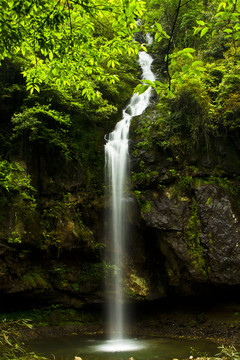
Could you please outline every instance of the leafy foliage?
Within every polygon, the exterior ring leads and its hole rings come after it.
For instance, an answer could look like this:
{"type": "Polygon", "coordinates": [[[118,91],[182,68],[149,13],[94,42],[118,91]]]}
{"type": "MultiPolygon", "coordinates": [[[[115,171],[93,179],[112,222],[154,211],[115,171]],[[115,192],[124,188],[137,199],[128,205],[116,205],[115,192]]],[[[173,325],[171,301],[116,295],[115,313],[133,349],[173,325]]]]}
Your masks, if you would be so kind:
{"type": "Polygon", "coordinates": [[[82,214],[78,209],[75,203],[69,201],[67,196],[60,197],[61,200],[50,203],[48,208],[44,209],[41,218],[41,223],[43,230],[42,235],[43,241],[41,247],[44,249],[51,246],[56,246],[60,251],[65,239],[68,239],[69,242],[71,235],[75,241],[82,242],[82,244],[87,243],[89,247],[93,249],[97,248],[97,245],[94,240],[93,233],[84,223],[82,219],[82,214]]]}
{"type": "Polygon", "coordinates": [[[13,360],[17,359],[22,360],[43,360],[47,358],[39,356],[32,352],[30,353],[28,352],[24,343],[22,339],[22,333],[26,327],[31,328],[32,327],[27,320],[15,320],[15,321],[11,320],[9,321],[3,320],[0,324],[0,353],[1,359],[6,360],[13,360]]]}
{"type": "Polygon", "coordinates": [[[240,359],[240,355],[238,350],[232,345],[224,346],[226,345],[222,345],[218,348],[220,349],[220,353],[216,355],[222,357],[223,357],[230,360],[238,360],[240,359]]]}
{"type": "Polygon", "coordinates": [[[15,114],[12,119],[14,135],[14,137],[23,136],[27,137],[29,141],[36,141],[40,144],[47,143],[46,147],[51,146],[58,148],[61,153],[67,158],[69,154],[69,150],[65,140],[67,139],[66,134],[71,124],[70,118],[68,114],[62,114],[55,110],[50,109],[50,106],[44,105],[38,105],[31,108],[27,108],[21,113],[15,114]]]}
{"type": "Polygon", "coordinates": [[[2,205],[6,205],[8,200],[4,197],[8,194],[14,199],[15,196],[18,195],[20,196],[22,200],[29,204],[33,209],[35,205],[35,200],[33,195],[34,193],[34,189],[30,183],[30,176],[26,174],[25,170],[21,167],[19,163],[15,162],[11,163],[5,160],[0,161],[0,191],[2,196],[1,200],[3,201],[2,205]],[[6,203],[3,202],[5,198],[6,203]]]}
{"type": "Polygon", "coordinates": [[[209,60],[208,57],[204,63],[203,50],[207,54],[208,47],[212,50],[216,47],[221,47],[221,58],[225,57],[232,66],[239,64],[239,41],[240,29],[239,25],[240,11],[239,4],[234,0],[219,3],[215,1],[205,6],[197,1],[182,2],[181,0],[177,1],[168,1],[166,0],[157,5],[155,1],[150,1],[149,6],[150,10],[157,9],[158,21],[153,22],[151,10],[146,16],[146,22],[149,27],[151,21],[152,21],[152,27],[150,31],[155,33],[155,40],[165,49],[165,73],[168,79],[153,82],[145,81],[143,86],[138,85],[136,91],[144,92],[151,85],[159,95],[165,92],[170,96],[174,96],[176,91],[175,84],[182,85],[186,79],[194,78],[198,81],[202,82],[206,78],[207,68],[206,64],[209,60]],[[167,17],[168,11],[167,7],[168,5],[175,17],[171,16],[167,17]],[[192,40],[188,42],[181,40],[185,37],[192,40]],[[191,43],[191,47],[183,47],[191,43]],[[211,31],[211,35],[205,38],[211,31]],[[200,34],[200,40],[196,37],[200,34]],[[198,54],[196,50],[202,51],[198,54]],[[186,32],[186,22],[188,23],[186,32]],[[188,22],[187,18],[192,20],[188,22]],[[196,22],[198,26],[195,26],[196,22]],[[203,37],[205,41],[202,41],[203,37]]]}
{"type": "Polygon", "coordinates": [[[231,131],[239,128],[239,36],[238,32],[240,11],[238,1],[230,0],[223,2],[205,2],[191,1],[187,2],[166,0],[160,3],[153,1],[148,2],[149,11],[144,18],[146,23],[155,35],[155,42],[151,48],[161,60],[162,72],[155,82],[143,80],[144,85],[140,84],[134,89],[142,94],[150,85],[159,96],[158,110],[161,116],[154,120],[148,129],[142,128],[143,135],[142,139],[151,138],[152,134],[148,135],[150,128],[154,129],[153,141],[157,143],[163,148],[177,149],[178,156],[188,152],[202,144],[209,151],[209,139],[211,135],[216,135],[224,131],[231,131]],[[172,16],[167,12],[172,9],[172,16]],[[161,54],[158,50],[161,45],[161,54]],[[187,141],[190,136],[191,142],[187,141]]]}
{"type": "Polygon", "coordinates": [[[96,81],[114,83],[119,79],[114,69],[119,66],[118,56],[123,54],[134,55],[138,50],[139,46],[133,39],[133,35],[137,30],[135,18],[142,15],[144,8],[144,2],[134,0],[118,3],[113,0],[109,2],[105,0],[73,1],[37,0],[31,1],[14,0],[1,2],[0,11],[1,36],[0,47],[1,59],[18,55],[26,59],[22,73],[27,82],[27,88],[31,94],[35,91],[39,92],[43,83],[58,89],[77,90],[90,101],[102,96],[96,86],[96,81]]]}
{"type": "Polygon", "coordinates": [[[32,186],[30,176],[26,174],[26,171],[16,162],[9,162],[5,160],[0,161],[0,202],[2,210],[0,214],[1,232],[0,231],[1,237],[7,237],[8,243],[22,243],[22,238],[25,234],[25,230],[23,229],[22,222],[28,223],[33,216],[36,208],[35,190],[32,186]],[[4,234],[4,229],[3,224],[8,218],[9,226],[6,234],[4,234]]]}

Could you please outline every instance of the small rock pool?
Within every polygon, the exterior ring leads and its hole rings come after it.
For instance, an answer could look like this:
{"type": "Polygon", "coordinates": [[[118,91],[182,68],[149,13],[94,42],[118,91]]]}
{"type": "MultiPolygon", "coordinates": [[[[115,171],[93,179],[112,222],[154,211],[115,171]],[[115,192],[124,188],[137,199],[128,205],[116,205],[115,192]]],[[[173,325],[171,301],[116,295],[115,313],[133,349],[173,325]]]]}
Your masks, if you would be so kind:
{"type": "Polygon", "coordinates": [[[209,341],[178,339],[160,338],[155,337],[149,338],[135,338],[118,341],[105,340],[100,337],[93,338],[76,336],[67,336],[54,339],[48,339],[35,341],[30,344],[30,349],[38,354],[54,360],[74,360],[75,356],[80,357],[84,360],[128,360],[131,356],[136,360],[160,360],[185,359],[192,355],[195,357],[200,356],[211,356],[216,355],[219,351],[218,344],[209,341]]]}

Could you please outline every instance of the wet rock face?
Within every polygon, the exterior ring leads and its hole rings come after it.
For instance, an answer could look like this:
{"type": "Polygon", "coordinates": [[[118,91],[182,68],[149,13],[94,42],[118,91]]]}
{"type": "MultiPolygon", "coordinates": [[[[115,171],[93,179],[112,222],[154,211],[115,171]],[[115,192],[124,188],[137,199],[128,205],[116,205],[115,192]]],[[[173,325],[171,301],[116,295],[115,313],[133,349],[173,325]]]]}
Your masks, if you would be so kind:
{"type": "MultiPolygon", "coordinates": [[[[206,154],[196,150],[192,152],[177,151],[160,143],[156,132],[150,133],[150,140],[140,138],[139,129],[143,128],[141,122],[154,122],[159,115],[155,109],[151,109],[134,121],[131,130],[130,152],[132,164],[132,195],[129,199],[132,205],[128,215],[131,235],[124,264],[126,276],[124,283],[127,297],[135,301],[154,300],[176,295],[208,294],[205,289],[223,287],[227,293],[230,287],[240,286],[240,240],[239,233],[240,205],[232,190],[232,182],[238,184],[237,176],[240,171],[235,162],[231,164],[226,137],[222,143],[219,137],[211,146],[214,150],[213,154],[206,154]],[[224,170],[224,174],[212,178],[212,172],[217,165],[224,170]]],[[[101,303],[104,299],[103,282],[107,269],[103,260],[104,235],[103,230],[104,214],[103,195],[96,192],[92,184],[92,178],[99,190],[102,185],[102,179],[89,177],[83,165],[77,161],[69,162],[62,162],[32,150],[27,163],[23,155],[21,164],[32,175],[33,185],[40,191],[39,206],[27,221],[23,216],[20,201],[14,212],[10,206],[1,210],[5,220],[0,232],[0,305],[3,298],[6,307],[11,297],[13,306],[17,306],[15,297],[24,299],[22,304],[53,304],[58,303],[79,308],[85,304],[101,303]],[[20,236],[22,243],[17,243],[20,236]],[[35,162],[38,154],[39,161],[35,162]]],[[[238,141],[234,139],[237,155],[240,150],[238,141]]]]}
{"type": "Polygon", "coordinates": [[[237,214],[233,207],[234,199],[227,194],[228,193],[221,188],[212,186],[204,186],[195,189],[195,193],[198,204],[199,217],[201,220],[201,226],[202,230],[201,237],[201,242],[206,249],[206,256],[210,269],[208,274],[208,278],[211,282],[225,284],[235,285],[240,283],[240,253],[239,244],[240,238],[239,236],[240,226],[237,214]]]}
{"type": "Polygon", "coordinates": [[[141,213],[145,227],[146,226],[150,229],[154,228],[156,238],[161,252],[165,258],[165,263],[170,285],[178,288],[184,286],[184,279],[189,282],[211,282],[215,284],[224,284],[235,285],[240,283],[240,273],[239,262],[240,258],[239,245],[239,236],[240,226],[237,220],[237,216],[233,210],[229,196],[225,191],[218,187],[211,186],[202,186],[195,189],[196,213],[192,215],[192,208],[191,199],[183,201],[176,200],[176,198],[170,199],[164,194],[154,194],[149,191],[145,194],[145,199],[151,203],[151,209],[147,214],[141,213]],[[190,226],[191,220],[197,222],[197,228],[191,227],[190,226]]]}
{"type": "Polygon", "coordinates": [[[173,199],[169,198],[166,193],[159,193],[151,191],[147,191],[145,194],[146,198],[145,199],[150,202],[150,211],[142,214],[147,226],[152,227],[156,229],[175,232],[176,231],[181,231],[183,227],[184,220],[186,221],[189,211],[187,202],[181,201],[177,202],[173,199]]]}
{"type": "Polygon", "coordinates": [[[0,234],[0,305],[3,311],[24,309],[30,306],[60,304],[79,308],[87,303],[101,302],[104,296],[102,283],[104,268],[101,252],[103,205],[101,194],[97,196],[87,182],[86,169],[77,161],[59,163],[58,159],[54,159],[48,153],[48,158],[42,155],[39,162],[40,166],[35,166],[34,159],[36,159],[34,151],[28,163],[21,157],[21,164],[32,176],[35,188],[39,190],[40,195],[37,199],[37,206],[32,208],[28,213],[24,212],[24,200],[19,196],[13,196],[13,202],[1,207],[0,214],[1,221],[0,234]]]}
{"type": "MultiPolygon", "coordinates": [[[[144,272],[150,286],[149,299],[156,288],[161,287],[165,290],[156,296],[163,297],[172,294],[188,295],[204,293],[209,286],[213,288],[222,287],[226,289],[240,285],[240,235],[240,208],[238,200],[238,196],[234,195],[233,183],[238,184],[236,179],[232,181],[233,165],[226,163],[226,157],[219,163],[222,150],[220,138],[217,143],[211,145],[214,150],[214,154],[204,155],[195,153],[186,154],[185,158],[174,158],[174,152],[170,148],[166,151],[154,141],[154,132],[152,136],[153,141],[147,143],[148,149],[144,149],[143,139],[139,135],[139,128],[143,121],[149,121],[149,112],[138,119],[134,119],[131,131],[131,152],[133,176],[133,195],[136,199],[138,210],[138,215],[135,219],[135,224],[138,229],[136,237],[141,240],[143,249],[149,248],[144,264],[135,259],[136,267],[144,272]],[[224,169],[224,175],[211,176],[216,166],[216,158],[218,168],[224,169]],[[150,272],[146,265],[150,261],[154,265],[150,272]],[[161,267],[157,260],[161,258],[161,267]],[[154,272],[158,276],[151,276],[154,272]],[[171,163],[168,161],[171,155],[171,163]]],[[[227,147],[224,152],[228,154],[227,147]]],[[[227,144],[226,138],[223,145],[227,144]]]]}

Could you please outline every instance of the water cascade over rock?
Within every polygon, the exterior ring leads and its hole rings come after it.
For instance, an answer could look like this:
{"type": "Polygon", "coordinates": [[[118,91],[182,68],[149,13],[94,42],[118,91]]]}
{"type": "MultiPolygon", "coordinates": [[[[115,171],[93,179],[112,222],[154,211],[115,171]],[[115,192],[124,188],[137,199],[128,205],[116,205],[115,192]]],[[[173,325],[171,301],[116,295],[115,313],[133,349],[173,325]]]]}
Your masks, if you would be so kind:
{"type": "MultiPolygon", "coordinates": [[[[111,289],[108,303],[108,315],[110,338],[112,340],[117,340],[119,343],[124,337],[124,297],[122,284],[123,276],[123,266],[122,262],[124,251],[124,245],[128,240],[128,234],[126,218],[128,203],[127,184],[129,176],[129,152],[128,148],[129,134],[129,128],[132,117],[142,114],[149,104],[151,95],[151,87],[147,91],[140,95],[136,93],[132,96],[130,102],[123,111],[122,120],[117,123],[114,131],[109,134],[108,140],[105,146],[105,172],[107,188],[110,194],[110,207],[109,216],[107,223],[109,228],[107,232],[108,249],[110,256],[110,262],[113,269],[111,289]]],[[[139,61],[142,71],[142,78],[153,81],[156,80],[151,70],[152,57],[143,51],[139,53],[139,61]]]]}

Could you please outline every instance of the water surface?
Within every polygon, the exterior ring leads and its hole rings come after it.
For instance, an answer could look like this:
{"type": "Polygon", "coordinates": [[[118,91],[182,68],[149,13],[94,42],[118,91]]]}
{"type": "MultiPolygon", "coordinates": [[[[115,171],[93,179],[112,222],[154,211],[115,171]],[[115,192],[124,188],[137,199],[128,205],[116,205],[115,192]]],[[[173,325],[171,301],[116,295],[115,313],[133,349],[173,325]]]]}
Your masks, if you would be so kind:
{"type": "Polygon", "coordinates": [[[192,354],[196,356],[205,355],[212,356],[219,352],[217,348],[218,345],[212,342],[195,340],[172,339],[166,338],[146,338],[121,340],[121,344],[116,343],[115,346],[113,340],[104,340],[100,338],[94,338],[75,336],[68,336],[55,339],[48,339],[35,342],[31,344],[31,349],[37,353],[45,356],[51,359],[62,360],[74,360],[74,356],[78,356],[85,360],[128,360],[131,356],[136,360],[171,360],[174,358],[182,359],[187,358],[192,354]]]}

